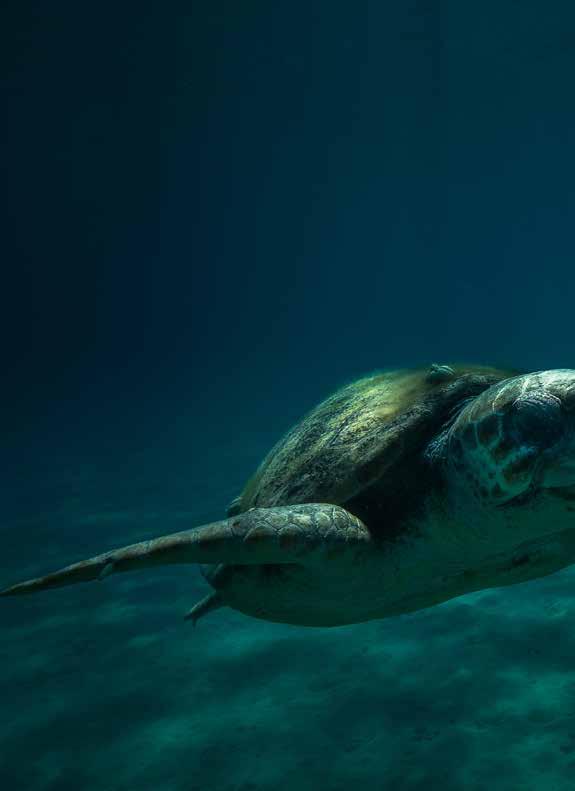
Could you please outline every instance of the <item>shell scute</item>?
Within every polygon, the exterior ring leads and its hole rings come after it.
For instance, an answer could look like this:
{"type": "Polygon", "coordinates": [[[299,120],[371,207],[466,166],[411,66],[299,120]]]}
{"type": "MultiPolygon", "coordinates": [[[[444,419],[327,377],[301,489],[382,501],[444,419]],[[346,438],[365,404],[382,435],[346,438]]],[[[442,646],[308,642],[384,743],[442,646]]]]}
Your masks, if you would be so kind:
{"type": "MultiPolygon", "coordinates": [[[[457,365],[442,368],[440,377],[428,368],[399,370],[374,374],[344,387],[321,403],[292,428],[270,451],[242,493],[239,508],[243,511],[255,506],[266,507],[311,502],[329,502],[344,506],[360,497],[362,493],[384,478],[393,478],[394,471],[400,470],[404,479],[406,463],[412,475],[415,471],[409,461],[436,435],[464,401],[479,394],[496,382],[511,376],[516,372],[481,366],[457,365]]],[[[467,441],[475,447],[479,440],[473,425],[467,441]]],[[[406,491],[405,483],[401,483],[400,491],[406,491]]]]}

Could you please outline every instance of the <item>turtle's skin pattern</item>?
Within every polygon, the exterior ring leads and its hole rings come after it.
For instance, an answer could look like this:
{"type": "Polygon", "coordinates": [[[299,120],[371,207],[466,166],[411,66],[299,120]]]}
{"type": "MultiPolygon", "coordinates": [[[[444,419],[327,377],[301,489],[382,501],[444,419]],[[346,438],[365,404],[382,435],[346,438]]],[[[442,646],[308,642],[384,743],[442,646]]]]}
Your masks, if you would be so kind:
{"type": "Polygon", "coordinates": [[[104,553],[61,570],[8,588],[0,595],[11,596],[105,577],[113,573],[168,563],[200,563],[213,590],[186,615],[192,621],[224,605],[265,620],[312,626],[342,625],[411,612],[478,589],[513,584],[548,574],[575,562],[575,370],[565,369],[527,373],[475,365],[434,365],[429,368],[378,373],[345,386],[308,414],[273,448],[222,521],[104,553]]]}
{"type": "Polygon", "coordinates": [[[542,372],[513,378],[495,392],[475,400],[456,423],[453,433],[455,437],[450,446],[450,458],[455,467],[467,468],[469,481],[483,499],[502,502],[518,496],[530,487],[535,469],[541,460],[541,454],[561,440],[565,416],[572,409],[570,398],[555,396],[551,390],[554,379],[560,379],[561,372],[542,372]],[[529,430],[533,443],[517,441],[524,429],[529,430]]]}

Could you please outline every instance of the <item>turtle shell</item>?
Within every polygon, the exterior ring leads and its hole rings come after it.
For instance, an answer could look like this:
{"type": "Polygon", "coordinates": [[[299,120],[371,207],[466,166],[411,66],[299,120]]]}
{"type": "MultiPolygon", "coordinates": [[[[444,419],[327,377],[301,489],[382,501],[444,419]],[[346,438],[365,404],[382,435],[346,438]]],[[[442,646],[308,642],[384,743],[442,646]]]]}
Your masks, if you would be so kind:
{"type": "Polygon", "coordinates": [[[417,469],[424,448],[458,412],[462,405],[493,384],[519,373],[511,370],[475,365],[434,366],[430,368],[406,369],[377,373],[345,386],[315,408],[299,422],[273,447],[239,497],[230,506],[230,516],[255,507],[268,507],[309,502],[327,502],[342,505],[369,522],[369,515],[364,512],[387,499],[381,487],[403,499],[417,479],[419,489],[426,484],[417,469]]]}

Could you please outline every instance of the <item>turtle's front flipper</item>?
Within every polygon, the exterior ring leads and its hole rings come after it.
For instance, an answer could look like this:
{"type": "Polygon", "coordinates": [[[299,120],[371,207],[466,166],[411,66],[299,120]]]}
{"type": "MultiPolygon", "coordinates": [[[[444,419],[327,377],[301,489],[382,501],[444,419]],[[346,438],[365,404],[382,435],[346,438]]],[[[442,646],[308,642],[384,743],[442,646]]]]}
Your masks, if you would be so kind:
{"type": "Polygon", "coordinates": [[[177,563],[216,563],[253,564],[280,563],[321,564],[335,556],[351,560],[371,542],[370,534],[362,522],[341,507],[328,504],[306,504],[264,509],[254,509],[231,518],[186,531],[171,534],[111,551],[77,563],[42,577],[17,584],[0,592],[0,596],[17,595],[103,578],[113,573],[177,563]]]}

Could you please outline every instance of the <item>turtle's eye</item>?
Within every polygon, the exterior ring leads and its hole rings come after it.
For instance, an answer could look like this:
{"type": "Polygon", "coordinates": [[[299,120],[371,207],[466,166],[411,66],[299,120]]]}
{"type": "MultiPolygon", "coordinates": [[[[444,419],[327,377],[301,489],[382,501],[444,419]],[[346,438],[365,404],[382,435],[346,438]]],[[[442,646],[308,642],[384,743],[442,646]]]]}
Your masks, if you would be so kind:
{"type": "Polygon", "coordinates": [[[507,416],[509,422],[508,427],[514,440],[519,443],[544,450],[554,445],[563,437],[565,429],[565,421],[560,400],[555,396],[544,391],[538,391],[524,394],[515,400],[507,416]]]}

